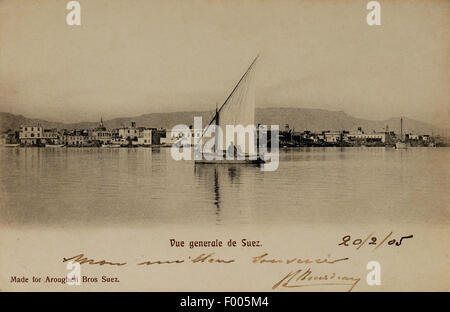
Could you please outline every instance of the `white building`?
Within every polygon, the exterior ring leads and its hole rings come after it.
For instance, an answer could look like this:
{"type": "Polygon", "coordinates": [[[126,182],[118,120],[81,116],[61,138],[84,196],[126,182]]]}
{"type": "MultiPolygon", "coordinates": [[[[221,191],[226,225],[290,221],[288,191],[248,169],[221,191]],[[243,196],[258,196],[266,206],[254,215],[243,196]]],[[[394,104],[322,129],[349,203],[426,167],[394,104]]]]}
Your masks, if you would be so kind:
{"type": "Polygon", "coordinates": [[[348,139],[356,141],[356,140],[375,141],[379,141],[383,143],[386,141],[386,134],[383,132],[376,132],[368,134],[359,131],[357,132],[352,132],[348,134],[347,135],[348,139]]]}
{"type": "Polygon", "coordinates": [[[98,141],[99,141],[102,143],[110,143],[112,138],[112,133],[109,131],[105,129],[101,129],[97,128],[92,131],[92,139],[98,141]]]}
{"type": "Polygon", "coordinates": [[[119,128],[118,133],[120,138],[125,139],[136,140],[139,138],[140,134],[140,132],[138,128],[136,128],[135,122],[131,122],[131,126],[126,128],[119,128]]]}
{"type": "Polygon", "coordinates": [[[19,137],[21,144],[29,145],[33,145],[40,144],[42,139],[43,139],[43,128],[39,126],[21,126],[19,134],[19,137]]]}
{"type": "Polygon", "coordinates": [[[65,141],[68,146],[77,146],[79,147],[88,144],[89,138],[87,135],[75,134],[70,134],[65,136],[65,141]]]}
{"type": "Polygon", "coordinates": [[[56,129],[45,129],[43,130],[42,139],[42,143],[51,144],[59,144],[60,142],[60,137],[56,129]]]}
{"type": "Polygon", "coordinates": [[[92,139],[98,141],[99,141],[104,144],[106,143],[110,143],[112,139],[112,132],[110,131],[104,126],[102,118],[101,117],[100,123],[92,132],[92,139]]]}
{"type": "MultiPolygon", "coordinates": [[[[182,140],[183,144],[196,145],[199,140],[203,131],[204,130],[199,130],[195,131],[194,129],[190,129],[190,130],[184,133],[180,133],[179,131],[166,130],[166,137],[164,138],[160,138],[160,143],[163,145],[172,145],[177,142],[182,140]]],[[[206,138],[205,136],[202,141],[204,142],[205,140],[210,139],[210,137],[206,138]]]]}
{"type": "Polygon", "coordinates": [[[341,131],[328,131],[323,133],[324,135],[325,141],[329,143],[333,143],[340,142],[341,138],[341,131]]]}
{"type": "Polygon", "coordinates": [[[137,143],[138,145],[143,146],[148,146],[152,145],[152,130],[150,129],[145,129],[141,131],[140,132],[139,137],[137,143]]]}

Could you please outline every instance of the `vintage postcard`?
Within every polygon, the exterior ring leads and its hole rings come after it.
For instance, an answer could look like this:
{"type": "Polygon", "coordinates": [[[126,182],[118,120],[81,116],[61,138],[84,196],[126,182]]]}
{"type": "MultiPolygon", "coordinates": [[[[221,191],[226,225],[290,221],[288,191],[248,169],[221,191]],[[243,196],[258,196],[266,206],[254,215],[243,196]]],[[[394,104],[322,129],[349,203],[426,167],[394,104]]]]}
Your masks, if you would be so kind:
{"type": "MultiPolygon", "coordinates": [[[[446,0],[323,0],[183,0],[77,0],[0,0],[0,292],[45,291],[76,291],[307,292],[450,291],[450,140],[450,76],[450,2],[446,0]]],[[[247,302],[235,301],[228,304],[262,306],[265,298],[252,298],[247,302]]]]}

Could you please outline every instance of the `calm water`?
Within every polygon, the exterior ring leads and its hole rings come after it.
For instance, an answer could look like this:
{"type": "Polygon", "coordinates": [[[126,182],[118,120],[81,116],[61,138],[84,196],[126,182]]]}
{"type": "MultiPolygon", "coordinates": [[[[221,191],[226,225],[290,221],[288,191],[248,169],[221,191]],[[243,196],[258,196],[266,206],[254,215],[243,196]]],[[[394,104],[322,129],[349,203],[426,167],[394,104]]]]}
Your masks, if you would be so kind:
{"type": "Polygon", "coordinates": [[[196,165],[191,161],[173,161],[169,149],[137,149],[65,148],[58,149],[32,148],[0,148],[0,220],[2,224],[39,225],[46,226],[59,225],[127,225],[146,226],[168,224],[232,225],[239,224],[346,223],[425,223],[444,225],[450,224],[450,201],[449,148],[411,148],[407,150],[397,150],[385,148],[309,148],[280,150],[280,168],[274,172],[262,172],[258,167],[238,165],[196,165]]]}

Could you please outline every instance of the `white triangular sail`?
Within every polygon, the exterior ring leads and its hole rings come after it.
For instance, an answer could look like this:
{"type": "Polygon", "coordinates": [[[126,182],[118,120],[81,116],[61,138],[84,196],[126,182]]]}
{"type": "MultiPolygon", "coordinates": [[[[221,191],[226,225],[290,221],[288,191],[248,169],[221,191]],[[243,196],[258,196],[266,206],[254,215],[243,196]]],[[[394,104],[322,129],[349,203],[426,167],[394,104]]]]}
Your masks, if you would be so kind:
{"type": "MultiPolygon", "coordinates": [[[[222,151],[227,151],[230,146],[230,142],[227,138],[227,127],[228,125],[236,127],[239,126],[249,129],[248,126],[255,127],[255,88],[254,83],[255,77],[256,61],[258,57],[257,56],[242,77],[226,100],[217,112],[216,115],[210,124],[214,122],[222,128],[223,138],[223,144],[219,145],[222,151]]],[[[229,132],[228,139],[233,138],[235,150],[240,154],[249,155],[255,154],[255,131],[247,131],[244,142],[238,140],[237,133],[229,132]]]]}
{"type": "Polygon", "coordinates": [[[245,126],[250,125],[254,125],[255,117],[254,119],[255,107],[255,88],[254,83],[255,63],[252,64],[244,75],[233,91],[222,106],[219,112],[219,124],[224,131],[226,125],[241,125],[245,126]]]}

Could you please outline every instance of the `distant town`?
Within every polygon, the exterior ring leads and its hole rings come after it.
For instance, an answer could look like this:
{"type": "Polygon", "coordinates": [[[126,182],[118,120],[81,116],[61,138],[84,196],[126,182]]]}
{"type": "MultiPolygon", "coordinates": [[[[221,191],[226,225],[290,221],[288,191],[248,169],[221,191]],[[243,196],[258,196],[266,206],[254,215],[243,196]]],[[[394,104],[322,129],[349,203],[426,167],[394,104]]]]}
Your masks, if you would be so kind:
{"type": "MultiPolygon", "coordinates": [[[[92,129],[78,129],[74,130],[60,129],[45,129],[38,125],[22,125],[19,130],[8,130],[1,134],[0,144],[6,146],[29,147],[136,147],[170,146],[179,140],[180,136],[172,135],[171,130],[160,128],[137,127],[135,122],[131,122],[129,126],[108,130],[101,119],[99,124],[92,129]]],[[[305,131],[296,131],[287,124],[279,131],[279,139],[280,147],[337,146],[394,146],[400,139],[411,146],[424,146],[428,147],[449,146],[448,140],[444,137],[427,134],[415,134],[407,133],[402,135],[389,130],[388,125],[383,131],[367,133],[360,127],[355,131],[338,130],[340,131],[326,130],[319,132],[305,131]]],[[[192,132],[189,137],[194,138],[194,129],[190,127],[192,132]]]]}

